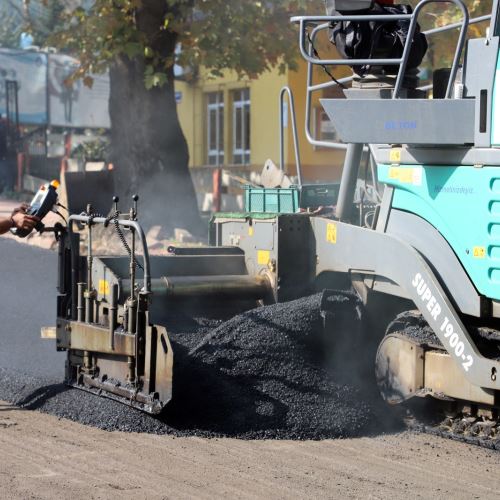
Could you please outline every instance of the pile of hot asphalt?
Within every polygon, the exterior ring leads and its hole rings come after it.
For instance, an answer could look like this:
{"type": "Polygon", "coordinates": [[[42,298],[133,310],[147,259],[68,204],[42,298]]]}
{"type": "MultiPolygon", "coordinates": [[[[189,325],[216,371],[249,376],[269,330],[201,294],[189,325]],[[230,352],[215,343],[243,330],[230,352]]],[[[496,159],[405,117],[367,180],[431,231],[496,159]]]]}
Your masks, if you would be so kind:
{"type": "Polygon", "coordinates": [[[396,423],[374,393],[372,381],[361,382],[353,373],[339,373],[329,365],[322,348],[323,332],[320,310],[321,295],[314,295],[286,303],[257,308],[236,316],[226,322],[177,316],[167,325],[175,357],[173,400],[160,417],[153,417],[106,398],[69,388],[58,381],[38,375],[26,376],[10,370],[0,370],[0,398],[28,409],[35,409],[103,429],[162,434],[209,436],[229,436],[250,439],[318,439],[356,436],[389,431],[396,423]]]}

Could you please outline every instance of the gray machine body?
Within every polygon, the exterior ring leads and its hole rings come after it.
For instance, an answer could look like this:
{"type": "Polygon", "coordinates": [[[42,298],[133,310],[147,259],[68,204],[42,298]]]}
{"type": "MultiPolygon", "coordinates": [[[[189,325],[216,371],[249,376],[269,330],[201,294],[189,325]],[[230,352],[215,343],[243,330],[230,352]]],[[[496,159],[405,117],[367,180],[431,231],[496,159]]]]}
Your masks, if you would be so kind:
{"type": "Polygon", "coordinates": [[[368,288],[412,301],[420,310],[470,383],[488,389],[500,390],[500,382],[491,377],[493,370],[500,371],[500,361],[485,358],[478,349],[460,318],[462,314],[480,317],[487,308],[458,262],[452,251],[439,233],[426,222],[415,217],[389,208],[386,214],[379,214],[387,219],[375,230],[321,217],[304,214],[277,215],[261,220],[253,219],[251,215],[235,219],[216,216],[212,224],[216,244],[239,246],[244,251],[248,274],[270,273],[276,300],[281,301],[296,298],[314,290],[314,281],[329,273],[333,276],[361,277],[368,288]],[[450,333],[442,329],[442,324],[451,324],[453,329],[453,341],[464,345],[463,353],[450,347],[450,333]],[[421,248],[422,236],[428,241],[425,249],[421,248]],[[267,257],[261,261],[262,251],[267,257]],[[425,252],[426,258],[419,251],[425,252]]]}
{"type": "Polygon", "coordinates": [[[475,101],[475,117],[474,121],[475,139],[475,146],[489,148],[491,145],[491,104],[493,93],[493,88],[494,82],[491,76],[495,74],[496,69],[499,45],[499,37],[496,36],[489,39],[482,38],[469,40],[467,45],[465,70],[464,73],[464,96],[467,100],[473,98],[475,101]]]}
{"type": "MultiPolygon", "coordinates": [[[[213,244],[236,245],[244,250],[249,273],[269,271],[273,277],[276,300],[286,300],[302,294],[323,275],[342,276],[366,288],[365,298],[372,292],[382,292],[414,303],[436,334],[462,374],[469,383],[488,390],[500,390],[500,382],[496,376],[500,369],[500,361],[483,356],[463,323],[462,317],[486,318],[496,315],[494,304],[479,294],[448,243],[436,229],[418,216],[391,208],[394,188],[386,187],[373,228],[361,227],[352,223],[350,216],[354,203],[354,193],[364,146],[368,144],[377,163],[391,163],[391,151],[395,145],[401,149],[401,164],[409,159],[416,163],[431,165],[500,164],[500,154],[490,148],[491,113],[485,103],[491,102],[498,44],[498,37],[487,42],[483,40],[470,41],[468,45],[464,73],[457,89],[464,89],[453,99],[449,92],[446,99],[395,98],[393,93],[377,97],[377,92],[346,92],[347,99],[322,99],[321,103],[343,142],[348,143],[335,219],[299,214],[277,215],[266,220],[253,220],[251,216],[236,220],[215,218],[213,244]],[[263,251],[270,253],[267,267],[259,258],[263,251]]],[[[329,14],[338,9],[355,10],[354,2],[330,2],[326,3],[329,14]]],[[[367,8],[371,2],[358,2],[358,9],[367,8]]]]}
{"type": "MultiPolygon", "coordinates": [[[[338,133],[341,140],[346,143],[380,144],[443,145],[463,146],[472,145],[478,148],[489,148],[491,144],[491,104],[494,82],[491,75],[495,74],[499,44],[499,36],[468,40],[462,82],[458,81],[457,85],[463,85],[463,92],[454,99],[389,99],[390,95],[382,96],[373,91],[346,91],[347,99],[321,99],[320,101],[338,133]]],[[[404,93],[399,97],[405,97],[404,93]]]]}
{"type": "Polygon", "coordinates": [[[475,140],[474,128],[475,114],[475,99],[451,100],[402,99],[321,99],[321,103],[343,142],[349,143],[374,144],[384,143],[389,144],[422,144],[435,145],[437,137],[440,145],[457,145],[474,144],[475,140]]]}

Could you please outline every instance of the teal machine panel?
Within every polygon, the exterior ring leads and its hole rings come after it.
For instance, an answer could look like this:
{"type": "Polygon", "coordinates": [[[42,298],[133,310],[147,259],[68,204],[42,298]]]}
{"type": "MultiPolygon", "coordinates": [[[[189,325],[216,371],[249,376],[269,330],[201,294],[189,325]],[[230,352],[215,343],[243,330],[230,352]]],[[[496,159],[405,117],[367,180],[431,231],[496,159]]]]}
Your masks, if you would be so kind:
{"type": "Polygon", "coordinates": [[[395,187],[393,202],[394,208],[413,213],[426,220],[440,232],[452,248],[476,287],[479,293],[492,299],[500,300],[500,167],[490,167],[476,168],[472,166],[449,167],[443,166],[400,166],[380,164],[378,168],[378,178],[381,182],[395,187]]]}

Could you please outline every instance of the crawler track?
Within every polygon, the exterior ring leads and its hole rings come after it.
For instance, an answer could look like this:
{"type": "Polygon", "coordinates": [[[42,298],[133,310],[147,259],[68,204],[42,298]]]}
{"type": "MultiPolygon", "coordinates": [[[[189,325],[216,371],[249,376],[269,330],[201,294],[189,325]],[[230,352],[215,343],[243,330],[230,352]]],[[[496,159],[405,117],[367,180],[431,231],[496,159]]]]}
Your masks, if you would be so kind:
{"type": "MultiPolygon", "coordinates": [[[[498,408],[484,408],[472,403],[452,400],[443,396],[442,400],[427,398],[423,401],[417,398],[404,405],[405,414],[404,420],[408,428],[413,431],[442,437],[493,450],[500,450],[500,413],[498,408]]],[[[445,351],[440,341],[418,311],[406,311],[398,316],[388,327],[388,334],[396,332],[422,344],[431,350],[445,351]]],[[[500,331],[493,328],[476,325],[469,325],[469,329],[481,352],[486,356],[496,359],[500,353],[500,331]]]]}
{"type": "Polygon", "coordinates": [[[500,423],[498,419],[492,420],[481,417],[468,416],[465,414],[445,417],[439,424],[426,423],[424,419],[419,418],[414,415],[408,416],[405,420],[408,429],[416,432],[429,434],[456,441],[458,441],[488,449],[500,451],[500,423]]]}

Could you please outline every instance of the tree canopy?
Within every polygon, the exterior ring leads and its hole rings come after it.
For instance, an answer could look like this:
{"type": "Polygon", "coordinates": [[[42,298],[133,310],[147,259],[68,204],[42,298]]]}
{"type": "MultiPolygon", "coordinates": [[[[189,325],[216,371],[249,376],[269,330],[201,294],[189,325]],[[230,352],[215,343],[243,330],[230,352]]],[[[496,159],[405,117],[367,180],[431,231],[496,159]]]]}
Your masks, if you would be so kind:
{"type": "MultiPolygon", "coordinates": [[[[458,29],[448,32],[434,35],[429,39],[430,43],[430,47],[428,53],[427,65],[435,69],[443,67],[449,67],[453,58],[459,32],[458,29]]],[[[461,21],[461,11],[450,3],[433,3],[425,7],[419,19],[423,30],[427,30],[448,25],[457,22],[461,21]]],[[[470,17],[473,18],[491,14],[492,0],[466,0],[464,1],[469,11],[470,17]]],[[[469,27],[469,37],[476,38],[480,36],[484,36],[485,28],[489,23],[489,21],[478,24],[474,24],[469,27]]],[[[410,0],[411,6],[416,6],[420,0],[410,0]]]]}
{"type": "MultiPolygon", "coordinates": [[[[286,67],[294,67],[298,54],[293,28],[289,22],[290,16],[298,13],[323,14],[322,0],[276,0],[272,1],[242,0],[231,2],[220,0],[6,0],[0,10],[4,21],[0,29],[0,45],[4,47],[18,47],[20,33],[27,30],[33,34],[35,45],[53,44],[63,50],[71,52],[81,60],[81,66],[75,77],[84,77],[87,84],[92,84],[90,74],[105,71],[116,57],[123,55],[132,58],[144,58],[144,81],[147,88],[164,85],[168,69],[175,62],[185,67],[196,68],[203,64],[216,77],[225,69],[233,69],[241,76],[255,77],[264,71],[276,65],[283,71],[286,67]],[[166,38],[172,39],[172,34],[183,49],[176,53],[167,48],[166,38]],[[46,7],[40,16],[40,4],[46,7]]],[[[420,20],[424,29],[434,28],[459,19],[459,11],[447,3],[429,5],[420,20]]],[[[455,37],[441,34],[431,55],[435,64],[444,65],[453,48],[455,37]]],[[[492,0],[464,0],[472,17],[490,14],[492,0]]],[[[484,30],[484,24],[470,27],[470,36],[479,36],[484,30]]],[[[415,7],[420,0],[407,0],[415,7]]]]}
{"type": "MultiPolygon", "coordinates": [[[[119,193],[129,194],[137,189],[146,194],[147,208],[144,212],[154,221],[159,219],[171,227],[177,227],[179,219],[185,221],[184,227],[195,227],[200,222],[195,194],[188,168],[189,151],[177,117],[174,83],[174,62],[190,69],[186,74],[196,78],[197,68],[203,67],[216,76],[228,69],[252,78],[276,66],[282,71],[288,67],[294,68],[299,55],[296,30],[289,20],[290,16],[303,13],[324,14],[323,0],[39,0],[49,5],[62,7],[47,42],[77,57],[81,64],[74,77],[83,78],[86,84],[92,85],[92,74],[110,70],[110,104],[112,160],[118,171],[119,193]]],[[[435,37],[429,54],[430,66],[436,68],[449,65],[449,54],[453,53],[455,33],[435,37]]],[[[428,6],[420,21],[423,28],[427,29],[454,20],[455,10],[445,3],[428,6]]],[[[473,17],[490,12],[492,1],[465,0],[473,17]]],[[[416,4],[417,0],[399,2],[416,4]]]]}
{"type": "Polygon", "coordinates": [[[62,28],[62,14],[65,8],[65,0],[3,0],[0,3],[0,16],[2,20],[0,27],[0,47],[11,48],[19,48],[20,44],[20,37],[23,32],[30,33],[33,39],[33,44],[41,46],[45,45],[49,35],[62,28]]]}
{"type": "Polygon", "coordinates": [[[301,12],[307,7],[308,12],[323,13],[323,3],[307,0],[288,0],[270,1],[240,0],[236,2],[221,0],[95,0],[91,8],[77,7],[64,13],[67,29],[58,32],[52,38],[52,42],[77,54],[82,64],[76,77],[86,77],[89,84],[88,74],[104,71],[117,57],[125,56],[131,59],[144,59],[144,81],[147,88],[163,85],[166,81],[169,69],[175,62],[185,67],[198,68],[201,64],[216,76],[226,69],[233,69],[241,76],[254,77],[277,64],[282,71],[288,66],[294,67],[297,53],[296,45],[290,42],[296,37],[289,20],[291,15],[301,12]],[[172,50],[172,42],[181,46],[180,52],[172,50]]]}

